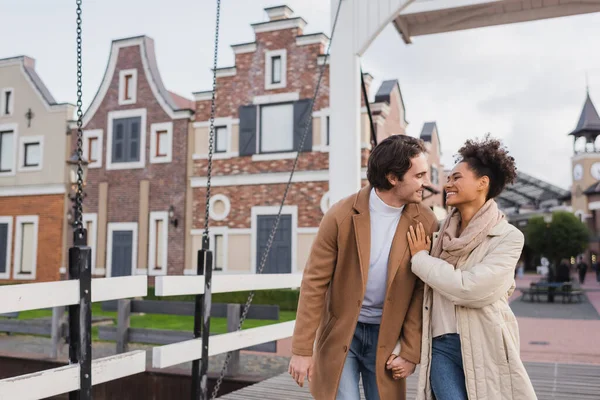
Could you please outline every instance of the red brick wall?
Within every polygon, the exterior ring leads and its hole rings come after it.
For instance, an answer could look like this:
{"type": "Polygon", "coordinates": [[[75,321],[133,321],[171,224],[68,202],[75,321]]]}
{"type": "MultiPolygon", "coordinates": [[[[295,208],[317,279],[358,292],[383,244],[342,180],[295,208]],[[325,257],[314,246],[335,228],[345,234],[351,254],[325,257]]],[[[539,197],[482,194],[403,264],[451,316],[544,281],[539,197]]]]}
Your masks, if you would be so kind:
{"type": "Polygon", "coordinates": [[[38,237],[36,282],[59,280],[59,270],[62,266],[63,227],[65,195],[59,194],[57,195],[6,197],[0,197],[0,208],[2,216],[13,216],[13,224],[10,274],[11,278],[7,280],[0,280],[1,283],[10,282],[31,282],[33,281],[18,279],[13,281],[12,276],[14,276],[16,220],[17,216],[35,215],[39,216],[38,227],[38,237]]]}
{"type": "MultiPolygon", "coordinates": [[[[252,104],[254,96],[292,92],[300,92],[300,98],[313,98],[321,67],[317,64],[318,55],[324,52],[323,46],[319,44],[296,46],[296,36],[303,33],[297,28],[277,31],[256,34],[257,50],[252,53],[237,54],[235,58],[236,75],[231,77],[221,77],[217,79],[217,94],[216,117],[238,117],[238,109],[241,105],[252,104]],[[265,51],[287,49],[287,86],[281,89],[265,90],[265,51]]],[[[314,107],[315,111],[329,106],[329,68],[327,65],[321,83],[319,92],[314,107]]],[[[210,119],[210,101],[198,101],[196,105],[195,121],[205,121],[210,119]]]]}
{"type": "MultiPolygon", "coordinates": [[[[87,197],[84,202],[84,212],[98,213],[98,185],[102,182],[108,182],[108,222],[138,222],[139,208],[139,187],[142,180],[150,180],[150,190],[149,211],[167,211],[173,205],[180,223],[176,229],[169,223],[168,247],[168,273],[181,273],[184,267],[185,231],[185,194],[187,186],[186,175],[189,119],[171,120],[154,97],[143,68],[139,45],[120,49],[116,67],[110,86],[96,113],[84,129],[102,129],[104,135],[102,157],[102,168],[88,170],[87,197]],[[106,170],[107,118],[110,111],[147,108],[146,131],[145,167],[140,169],[120,170],[106,170]],[[151,124],[173,121],[172,162],[150,164],[151,124]],[[136,104],[122,106],[118,104],[119,70],[133,68],[138,69],[137,100],[136,104]]],[[[75,135],[72,135],[72,146],[75,146],[75,135]]]]}
{"type": "MultiPolygon", "coordinates": [[[[228,197],[231,203],[231,207],[228,217],[222,221],[209,221],[211,226],[226,226],[230,228],[251,228],[251,208],[255,206],[279,206],[285,190],[286,184],[274,184],[272,185],[256,185],[228,187],[211,187],[211,195],[222,194],[228,197]]],[[[292,184],[284,205],[298,205],[298,227],[315,227],[319,225],[323,214],[320,208],[320,203],[323,196],[328,190],[328,182],[304,182],[292,184]]],[[[204,227],[206,188],[195,188],[193,193],[194,201],[194,209],[193,224],[194,228],[199,229],[204,227]]]]}
{"type": "MultiPolygon", "coordinates": [[[[213,167],[212,171],[213,175],[228,175],[251,174],[274,172],[290,172],[294,163],[293,159],[263,161],[253,161],[249,155],[248,157],[238,157],[222,160],[213,160],[213,167]]],[[[296,171],[313,170],[322,170],[328,168],[328,163],[329,153],[325,152],[308,152],[300,154],[296,171]]],[[[196,160],[194,166],[194,176],[206,176],[207,172],[208,160],[196,160]]]]}

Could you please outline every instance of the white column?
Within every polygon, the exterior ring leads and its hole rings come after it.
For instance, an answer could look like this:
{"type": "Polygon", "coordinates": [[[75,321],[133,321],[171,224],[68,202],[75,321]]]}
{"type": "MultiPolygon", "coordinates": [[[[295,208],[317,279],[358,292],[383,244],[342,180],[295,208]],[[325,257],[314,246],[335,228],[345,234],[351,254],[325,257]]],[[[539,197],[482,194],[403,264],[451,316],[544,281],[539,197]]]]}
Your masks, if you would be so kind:
{"type": "MultiPolygon", "coordinates": [[[[330,140],[329,163],[329,185],[330,205],[360,189],[361,185],[361,169],[360,106],[360,62],[355,50],[355,44],[357,31],[355,21],[356,0],[343,0],[330,52],[330,140]]],[[[332,26],[340,0],[331,0],[331,16],[332,26]]]]}

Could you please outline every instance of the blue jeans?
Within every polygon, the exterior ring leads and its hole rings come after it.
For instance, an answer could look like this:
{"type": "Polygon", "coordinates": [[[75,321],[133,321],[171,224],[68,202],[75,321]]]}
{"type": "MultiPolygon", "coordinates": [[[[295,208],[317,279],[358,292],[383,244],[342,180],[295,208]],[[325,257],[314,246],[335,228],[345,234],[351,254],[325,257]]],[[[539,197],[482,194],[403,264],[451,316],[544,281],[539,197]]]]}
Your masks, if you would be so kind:
{"type": "Polygon", "coordinates": [[[468,400],[463,367],[460,338],[458,334],[447,334],[432,339],[432,354],[430,372],[430,381],[433,393],[437,400],[468,400]]]}
{"type": "Polygon", "coordinates": [[[380,325],[362,323],[358,321],[355,331],[344,365],[337,393],[336,400],[360,400],[359,385],[359,378],[362,377],[362,379],[366,400],[379,400],[379,396],[376,379],[376,369],[375,365],[378,339],[380,325]]]}

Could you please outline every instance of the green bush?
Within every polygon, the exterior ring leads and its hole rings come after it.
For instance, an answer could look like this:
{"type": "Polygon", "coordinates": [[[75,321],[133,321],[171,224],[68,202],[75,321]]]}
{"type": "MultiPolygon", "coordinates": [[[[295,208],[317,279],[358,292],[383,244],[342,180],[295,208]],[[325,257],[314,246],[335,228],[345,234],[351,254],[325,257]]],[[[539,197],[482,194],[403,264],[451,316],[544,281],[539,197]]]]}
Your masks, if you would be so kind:
{"type": "MultiPolygon", "coordinates": [[[[252,304],[269,305],[279,305],[281,311],[296,311],[299,297],[299,290],[285,289],[279,290],[264,290],[256,291],[252,304]]],[[[246,301],[250,292],[233,292],[231,293],[223,293],[213,294],[212,299],[212,303],[221,303],[244,304],[246,301]]],[[[144,298],[147,300],[183,301],[194,301],[195,296],[191,295],[164,297],[156,297],[154,287],[148,287],[148,295],[144,298]]]]}

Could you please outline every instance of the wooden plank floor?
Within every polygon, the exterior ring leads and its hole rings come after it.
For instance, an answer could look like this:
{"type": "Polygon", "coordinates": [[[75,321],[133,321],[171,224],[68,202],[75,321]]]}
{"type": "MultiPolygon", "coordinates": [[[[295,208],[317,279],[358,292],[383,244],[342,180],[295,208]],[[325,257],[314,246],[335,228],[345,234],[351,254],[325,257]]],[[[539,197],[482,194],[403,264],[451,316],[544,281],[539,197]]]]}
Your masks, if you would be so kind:
{"type": "MultiPolygon", "coordinates": [[[[542,363],[525,363],[526,367],[536,391],[539,400],[559,399],[564,400],[583,400],[600,399],[600,365],[589,365],[542,363]]],[[[287,373],[266,380],[256,384],[220,397],[225,400],[307,400],[312,398],[307,387],[299,388],[287,373]]],[[[416,397],[417,372],[409,378],[407,383],[407,398],[412,400],[416,397]]]]}

